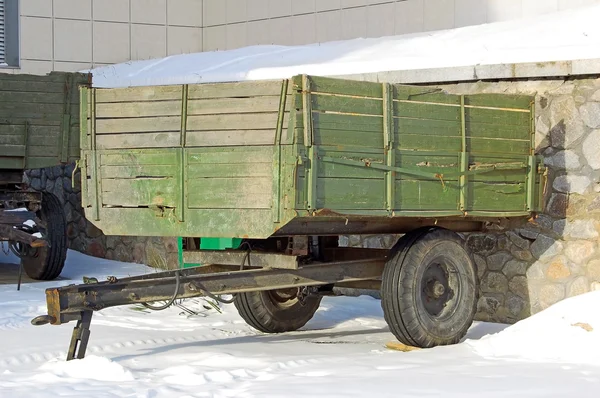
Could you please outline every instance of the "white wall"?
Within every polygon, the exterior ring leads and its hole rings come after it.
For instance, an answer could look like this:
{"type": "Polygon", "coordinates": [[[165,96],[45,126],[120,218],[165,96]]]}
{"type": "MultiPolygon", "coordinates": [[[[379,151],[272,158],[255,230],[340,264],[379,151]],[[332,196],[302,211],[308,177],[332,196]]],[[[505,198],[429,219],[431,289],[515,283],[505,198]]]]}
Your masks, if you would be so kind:
{"type": "Polygon", "coordinates": [[[20,0],[20,69],[5,68],[0,71],[10,73],[46,73],[52,70],[74,71],[94,66],[190,52],[231,49],[254,44],[300,44],[361,37],[373,37],[436,30],[513,19],[600,2],[600,0],[20,0]]]}

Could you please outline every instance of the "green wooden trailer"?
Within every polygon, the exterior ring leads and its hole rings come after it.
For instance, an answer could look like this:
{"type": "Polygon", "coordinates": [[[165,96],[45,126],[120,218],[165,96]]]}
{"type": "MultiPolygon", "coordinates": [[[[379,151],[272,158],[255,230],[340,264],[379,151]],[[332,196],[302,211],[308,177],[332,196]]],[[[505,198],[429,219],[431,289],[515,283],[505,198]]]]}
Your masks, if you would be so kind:
{"type": "Polygon", "coordinates": [[[284,80],[140,87],[112,89],[81,88],[81,139],[82,199],[87,218],[109,235],[145,235],[184,237],[183,263],[206,265],[144,277],[48,290],[48,315],[36,318],[36,322],[57,324],[78,320],[70,357],[76,355],[74,346],[80,343],[85,347],[91,311],[115,305],[208,295],[230,294],[243,319],[262,332],[294,331],[306,324],[319,306],[320,297],[339,285],[381,289],[383,311],[393,333],[406,344],[424,347],[458,342],[472,322],[477,299],[477,274],[470,254],[458,232],[479,231],[488,223],[524,222],[541,210],[545,168],[534,152],[534,97],[521,95],[453,95],[436,88],[345,80],[303,75],[284,80]],[[338,248],[338,236],[346,234],[376,234],[381,233],[404,234],[391,250],[338,248]],[[241,239],[240,248],[225,250],[200,250],[202,237],[241,239]]]}
{"type": "Polygon", "coordinates": [[[57,278],[63,269],[67,249],[66,224],[63,207],[58,198],[48,192],[35,191],[24,186],[23,178],[25,170],[45,168],[73,162],[80,157],[79,96],[79,85],[88,85],[89,75],[76,73],[53,72],[47,75],[20,75],[0,73],[0,241],[7,241],[11,250],[21,258],[24,269],[31,278],[46,280],[57,278]],[[28,220],[35,221],[36,225],[27,224],[28,220]]]}

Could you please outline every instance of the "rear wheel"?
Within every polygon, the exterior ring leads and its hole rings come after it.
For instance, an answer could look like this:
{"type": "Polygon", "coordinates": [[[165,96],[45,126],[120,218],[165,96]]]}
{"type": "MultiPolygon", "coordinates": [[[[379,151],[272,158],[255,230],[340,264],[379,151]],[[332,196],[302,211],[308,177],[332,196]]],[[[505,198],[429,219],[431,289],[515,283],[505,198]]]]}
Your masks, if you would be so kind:
{"type": "Polygon", "coordinates": [[[46,224],[47,234],[46,238],[48,246],[36,248],[30,248],[26,256],[22,257],[23,267],[26,273],[30,278],[38,280],[52,280],[58,277],[62,271],[66,257],[67,249],[66,222],[65,216],[62,205],[56,196],[48,193],[43,193],[41,206],[41,210],[38,213],[38,217],[46,224]]]}
{"type": "Polygon", "coordinates": [[[236,295],[234,302],[239,314],[249,325],[258,330],[265,333],[279,333],[297,330],[302,327],[313,317],[319,306],[321,301],[321,296],[309,295],[301,302],[297,296],[298,288],[294,289],[287,289],[241,293],[236,295]]]}
{"type": "Polygon", "coordinates": [[[454,232],[440,228],[421,228],[404,236],[392,250],[392,254],[383,272],[381,293],[384,316],[393,334],[404,344],[424,348],[458,343],[472,324],[476,310],[478,284],[476,270],[472,258],[465,249],[463,240],[454,232]]]}

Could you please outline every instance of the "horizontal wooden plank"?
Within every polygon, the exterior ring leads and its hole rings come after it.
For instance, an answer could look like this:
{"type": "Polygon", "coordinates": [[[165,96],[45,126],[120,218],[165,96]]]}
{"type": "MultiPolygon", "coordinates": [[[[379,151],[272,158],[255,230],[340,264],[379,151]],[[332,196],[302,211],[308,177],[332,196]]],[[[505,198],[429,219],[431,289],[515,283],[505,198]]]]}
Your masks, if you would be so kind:
{"type": "MultiPolygon", "coordinates": [[[[313,111],[337,112],[361,115],[383,115],[383,103],[381,99],[361,98],[357,98],[344,96],[326,95],[313,94],[311,97],[312,107],[313,111]]],[[[297,98],[297,103],[302,103],[301,98],[297,98]]]]}
{"type": "Polygon", "coordinates": [[[495,109],[465,108],[465,121],[472,123],[482,123],[518,126],[530,126],[531,124],[530,114],[521,112],[508,112],[503,110],[495,109]]]}
{"type": "Polygon", "coordinates": [[[407,150],[430,151],[436,151],[452,153],[453,152],[460,152],[462,149],[462,140],[460,136],[448,136],[426,135],[403,134],[397,137],[396,136],[395,147],[396,149],[407,150]]]}
{"type": "Polygon", "coordinates": [[[123,102],[146,101],[162,101],[177,100],[181,101],[182,98],[183,86],[179,85],[173,86],[154,86],[134,87],[107,89],[99,88],[95,89],[96,95],[96,104],[110,102],[123,102]]]}
{"type": "Polygon", "coordinates": [[[68,72],[54,71],[45,75],[23,74],[0,74],[0,84],[1,84],[7,81],[30,82],[39,82],[44,83],[51,82],[64,83],[67,79],[71,78],[75,79],[76,82],[83,83],[87,82],[89,75],[80,73],[68,72]]]}
{"type": "Polygon", "coordinates": [[[188,207],[200,209],[203,208],[230,208],[234,209],[241,208],[268,208],[271,206],[272,194],[272,176],[266,177],[256,177],[251,179],[245,178],[205,178],[188,180],[188,207]]]}
{"type": "Polygon", "coordinates": [[[394,105],[394,117],[423,119],[426,120],[436,120],[461,121],[461,108],[456,106],[452,106],[430,103],[422,103],[410,101],[401,102],[399,101],[393,101],[394,105]]]}
{"type": "Polygon", "coordinates": [[[514,109],[529,110],[534,97],[525,95],[503,94],[471,94],[469,95],[465,95],[465,105],[475,106],[503,108],[514,109]]]}
{"type": "Polygon", "coordinates": [[[26,103],[13,102],[0,104],[0,115],[7,118],[34,118],[38,119],[43,118],[53,118],[57,120],[62,117],[64,110],[64,106],[62,102],[56,103],[34,103],[24,102],[26,103]]]}
{"type": "MultiPolygon", "coordinates": [[[[383,134],[383,118],[381,117],[366,116],[346,115],[319,113],[313,113],[313,129],[337,130],[363,132],[371,132],[383,134]]],[[[297,128],[303,128],[303,121],[301,113],[299,113],[296,122],[297,128]]]]}
{"type": "MultiPolygon", "coordinates": [[[[321,128],[315,128],[313,132],[314,136],[314,143],[317,145],[340,145],[338,144],[362,146],[372,148],[383,148],[383,134],[380,134],[369,132],[334,130],[330,130],[321,128]]],[[[301,131],[298,131],[299,135],[303,135],[301,131]]]]}
{"type": "Polygon", "coordinates": [[[395,182],[395,209],[403,211],[415,210],[458,210],[459,196],[458,184],[453,181],[444,181],[444,185],[438,180],[424,180],[402,179],[395,182]]]}
{"type": "MultiPolygon", "coordinates": [[[[24,145],[25,143],[25,135],[26,134],[23,133],[19,134],[0,134],[0,145],[24,145]]],[[[5,154],[0,153],[0,157],[1,156],[5,154]]]]}
{"type": "Polygon", "coordinates": [[[452,120],[434,120],[410,118],[394,118],[394,126],[395,140],[400,140],[403,134],[424,135],[439,135],[456,136],[461,134],[461,125],[460,121],[452,120]]]}
{"type": "Polygon", "coordinates": [[[256,163],[271,163],[273,159],[274,146],[249,146],[247,147],[222,147],[206,148],[190,149],[186,150],[187,156],[187,161],[190,166],[194,164],[252,164],[245,167],[251,167],[256,163]]]}
{"type": "MultiPolygon", "coordinates": [[[[244,98],[219,98],[209,99],[189,100],[187,112],[189,116],[197,115],[218,114],[247,113],[274,112],[278,112],[280,104],[280,95],[275,96],[254,97],[244,98]]],[[[287,101],[291,101],[291,95],[290,99],[287,101]]]]}
{"type": "Polygon", "coordinates": [[[9,135],[17,135],[22,136],[25,132],[25,124],[16,124],[4,123],[0,123],[0,136],[9,135]]]}
{"type": "Polygon", "coordinates": [[[5,103],[14,104],[18,103],[31,104],[35,103],[44,104],[64,104],[66,94],[62,92],[58,93],[45,93],[33,92],[11,91],[0,91],[0,103],[5,103]]]}
{"type": "Polygon", "coordinates": [[[393,85],[393,95],[395,100],[408,100],[418,102],[430,102],[444,104],[451,104],[460,105],[460,96],[446,93],[441,90],[434,87],[423,87],[403,85],[393,85]]]}
{"type": "Polygon", "coordinates": [[[347,178],[343,179],[335,178],[321,178],[317,179],[317,208],[322,209],[344,210],[375,209],[381,209],[385,208],[385,182],[382,174],[380,179],[369,179],[347,178]]]}
{"type": "Polygon", "coordinates": [[[171,117],[158,117],[136,118],[104,119],[96,120],[96,134],[99,135],[103,134],[124,133],[158,132],[164,132],[181,131],[181,116],[173,116],[171,117]]]}
{"type": "Polygon", "coordinates": [[[231,130],[209,131],[188,131],[186,134],[186,147],[217,146],[261,145],[273,145],[275,141],[276,129],[264,129],[262,130],[231,130]]]}
{"type": "Polygon", "coordinates": [[[13,157],[24,157],[26,152],[26,146],[24,145],[2,144],[0,144],[0,155],[2,156],[13,157]]]}
{"type": "Polygon", "coordinates": [[[129,179],[107,179],[103,178],[101,182],[102,192],[102,201],[103,205],[118,206],[149,206],[153,205],[162,206],[173,207],[178,204],[177,198],[180,193],[178,185],[173,178],[151,178],[129,179]]]}
{"type": "MultiPolygon", "coordinates": [[[[310,91],[342,95],[377,98],[382,98],[383,89],[382,84],[371,82],[339,79],[315,76],[310,76],[310,91]]],[[[294,78],[294,89],[302,89],[301,80],[299,76],[294,78]]]]}
{"type": "Polygon", "coordinates": [[[194,164],[188,167],[187,176],[187,180],[210,178],[238,178],[242,177],[246,178],[257,177],[269,177],[273,175],[273,166],[272,162],[265,162],[261,163],[235,164],[214,164],[210,163],[204,164],[194,164]]]}
{"type": "Polygon", "coordinates": [[[520,154],[525,155],[529,154],[531,147],[531,141],[497,139],[481,138],[475,138],[471,137],[467,139],[467,147],[470,152],[477,153],[501,153],[517,155],[520,154]]]}
{"type": "Polygon", "coordinates": [[[129,165],[121,165],[117,166],[113,165],[102,165],[100,174],[102,178],[119,179],[145,177],[171,177],[173,178],[180,174],[180,166],[175,164],[154,164],[150,165],[136,164],[131,164],[129,165]]]}
{"type": "Polygon", "coordinates": [[[179,149],[167,149],[157,150],[147,149],[145,150],[110,151],[104,152],[100,152],[100,163],[103,165],[113,165],[117,166],[122,165],[173,165],[178,163],[179,153],[179,149]]]}
{"type": "Polygon", "coordinates": [[[177,116],[182,114],[182,104],[181,99],[174,101],[160,101],[156,102],[148,101],[124,102],[118,103],[98,103],[96,106],[96,114],[95,116],[97,120],[107,118],[124,118],[149,117],[172,116],[177,116]]]}
{"type": "Polygon", "coordinates": [[[270,80],[266,81],[253,81],[233,82],[215,83],[195,84],[189,85],[188,92],[188,99],[204,99],[221,98],[275,96],[280,96],[282,87],[282,80],[270,80]]]}
{"type": "Polygon", "coordinates": [[[157,148],[180,147],[180,132],[150,132],[148,133],[114,134],[100,134],[96,136],[96,147],[99,149],[112,149],[145,148],[157,148]]]}
{"type": "Polygon", "coordinates": [[[475,211],[517,211],[526,209],[526,184],[522,183],[511,184],[503,183],[496,183],[474,182],[468,184],[468,210],[475,211]]]}
{"type": "Polygon", "coordinates": [[[530,125],[507,125],[473,122],[468,122],[466,125],[467,136],[481,138],[500,138],[508,140],[516,139],[527,140],[531,138],[531,129],[530,125]]]}
{"type": "MultiPolygon", "coordinates": [[[[36,145],[29,144],[27,147],[27,155],[28,157],[32,156],[37,157],[59,157],[61,148],[58,147],[58,145],[49,146],[41,145],[36,145]]],[[[0,153],[2,152],[0,149],[0,153]]]]}
{"type": "MultiPolygon", "coordinates": [[[[254,130],[265,129],[276,129],[278,118],[278,112],[270,113],[227,114],[188,116],[187,123],[187,131],[204,131],[227,130],[237,130],[250,129],[254,130]]],[[[284,125],[288,124],[287,123],[288,112],[284,119],[284,125]]]]}
{"type": "Polygon", "coordinates": [[[18,157],[0,156],[0,169],[15,169],[19,170],[23,169],[23,157],[18,157]]]}

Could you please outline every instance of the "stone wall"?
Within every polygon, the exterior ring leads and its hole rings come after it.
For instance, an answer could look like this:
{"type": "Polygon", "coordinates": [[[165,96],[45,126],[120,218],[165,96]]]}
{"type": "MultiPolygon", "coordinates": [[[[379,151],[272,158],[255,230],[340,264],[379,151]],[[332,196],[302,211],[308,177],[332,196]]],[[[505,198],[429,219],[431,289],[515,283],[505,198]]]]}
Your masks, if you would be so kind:
{"type": "Polygon", "coordinates": [[[42,169],[29,170],[26,174],[26,182],[34,189],[53,193],[64,205],[64,209],[67,221],[67,232],[69,248],[96,257],[146,264],[156,268],[172,268],[178,266],[177,240],[173,238],[139,237],[122,236],[106,236],[96,227],[85,218],[84,211],[81,205],[81,195],[80,170],[76,171],[73,178],[74,164],[63,165],[42,169]]]}

